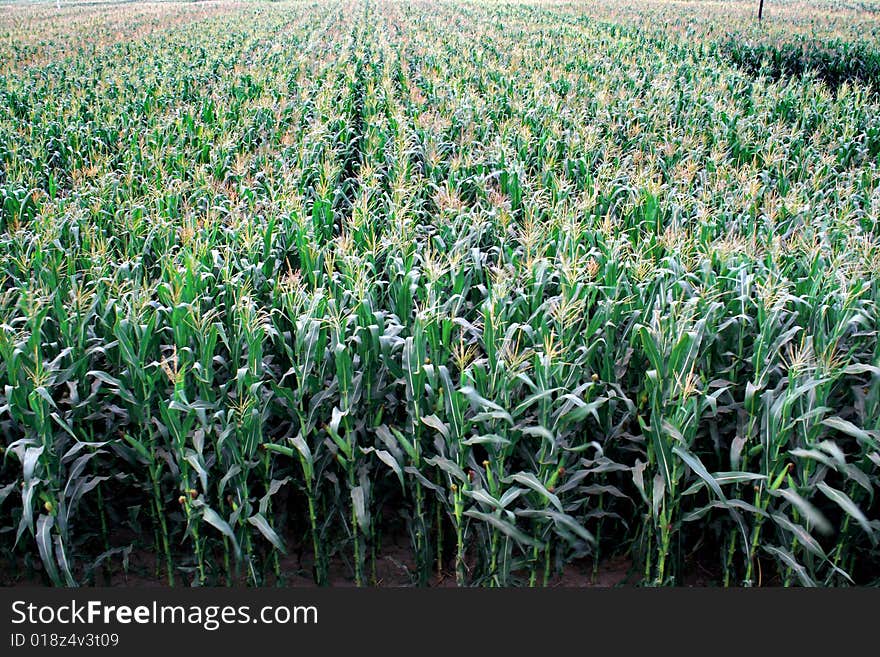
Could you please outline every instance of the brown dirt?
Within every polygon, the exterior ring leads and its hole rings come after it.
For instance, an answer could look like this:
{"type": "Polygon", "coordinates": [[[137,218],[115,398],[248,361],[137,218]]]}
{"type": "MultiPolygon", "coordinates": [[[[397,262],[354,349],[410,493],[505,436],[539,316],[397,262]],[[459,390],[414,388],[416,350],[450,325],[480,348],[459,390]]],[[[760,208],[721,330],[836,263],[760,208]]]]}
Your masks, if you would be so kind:
{"type": "MultiPolygon", "coordinates": [[[[592,560],[586,559],[569,563],[561,573],[550,580],[549,586],[554,588],[611,587],[633,585],[628,579],[631,573],[631,560],[621,557],[614,557],[603,561],[595,572],[592,560]]],[[[95,586],[163,588],[168,586],[163,569],[159,568],[157,573],[156,554],[145,551],[130,553],[127,570],[122,568],[121,557],[114,557],[109,569],[98,568],[95,573],[95,586]]],[[[376,556],[374,586],[382,588],[413,587],[415,579],[415,563],[408,545],[395,542],[384,546],[382,552],[376,556]]],[[[290,554],[281,559],[280,568],[283,575],[282,586],[293,588],[307,588],[315,586],[312,574],[311,556],[290,554]]],[[[43,585],[39,571],[29,576],[19,570],[4,568],[0,573],[0,585],[7,587],[43,585]]],[[[354,587],[355,583],[348,563],[343,558],[333,558],[330,565],[329,579],[331,587],[354,587]]],[[[456,586],[455,572],[450,568],[432,575],[429,587],[443,588],[456,586]]],[[[186,586],[189,578],[182,572],[175,574],[177,586],[186,586]]],[[[372,568],[368,563],[368,578],[373,581],[372,568]]],[[[244,580],[233,585],[246,586],[244,580]]],[[[265,585],[274,586],[275,582],[270,580],[265,585]]]]}

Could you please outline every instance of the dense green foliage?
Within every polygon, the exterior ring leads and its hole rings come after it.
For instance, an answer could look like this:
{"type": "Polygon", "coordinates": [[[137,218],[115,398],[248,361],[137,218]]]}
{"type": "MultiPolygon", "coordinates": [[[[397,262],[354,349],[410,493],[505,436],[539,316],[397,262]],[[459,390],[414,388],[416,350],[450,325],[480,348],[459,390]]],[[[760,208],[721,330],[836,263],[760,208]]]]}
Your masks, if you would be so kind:
{"type": "Polygon", "coordinates": [[[0,553],[12,572],[40,571],[52,584],[90,583],[139,554],[156,554],[155,573],[170,583],[283,583],[299,565],[283,555],[297,552],[320,585],[341,565],[358,584],[371,584],[385,545],[404,539],[414,583],[429,584],[438,569],[465,585],[545,584],[569,563],[598,568],[610,554],[626,554],[643,584],[679,584],[699,567],[720,585],[839,585],[876,583],[880,524],[880,346],[877,339],[880,261],[880,103],[858,80],[834,92],[810,79],[758,80],[679,33],[547,4],[247,3],[78,55],[17,67],[0,76],[0,553]]]}
{"type": "Polygon", "coordinates": [[[876,91],[880,85],[880,52],[867,44],[859,43],[854,44],[838,40],[818,43],[802,39],[778,43],[743,42],[733,38],[719,43],[720,52],[734,64],[755,75],[764,74],[775,79],[813,74],[834,89],[846,82],[855,82],[868,85],[876,91]]]}

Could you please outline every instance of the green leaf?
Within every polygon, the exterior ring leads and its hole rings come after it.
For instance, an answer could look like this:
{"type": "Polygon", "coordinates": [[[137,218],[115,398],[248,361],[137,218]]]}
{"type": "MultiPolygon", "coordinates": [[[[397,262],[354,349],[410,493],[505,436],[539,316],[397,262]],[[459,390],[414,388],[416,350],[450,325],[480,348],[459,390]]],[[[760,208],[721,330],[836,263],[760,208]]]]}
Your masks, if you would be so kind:
{"type": "Polygon", "coordinates": [[[463,470],[455,463],[444,457],[437,456],[425,459],[425,462],[430,465],[434,465],[446,472],[456,479],[463,483],[467,483],[468,479],[463,470]]]}
{"type": "Polygon", "coordinates": [[[314,462],[311,450],[300,432],[295,437],[290,440],[291,444],[296,448],[300,455],[301,464],[307,483],[311,484],[314,476],[314,462]]]}
{"type": "Polygon", "coordinates": [[[262,514],[259,513],[252,516],[247,519],[248,523],[256,527],[265,538],[281,553],[286,553],[285,547],[281,539],[262,514]]]}
{"type": "Polygon", "coordinates": [[[56,559],[64,576],[66,586],[72,588],[77,586],[76,582],[73,576],[67,557],[66,551],[63,544],[62,538],[60,535],[56,535],[54,539],[56,559]]]}
{"type": "Polygon", "coordinates": [[[371,447],[362,449],[363,454],[375,453],[380,460],[391,468],[398,478],[401,486],[402,493],[405,495],[406,491],[405,483],[402,470],[400,465],[391,453],[386,450],[381,450],[371,447]]]}
{"type": "Polygon", "coordinates": [[[804,587],[817,587],[816,583],[810,578],[802,564],[801,564],[787,551],[775,546],[764,546],[764,550],[776,556],[792,569],[798,577],[804,587]]]}
{"type": "Polygon", "coordinates": [[[464,386],[460,391],[470,402],[476,408],[488,409],[488,411],[477,415],[482,419],[502,419],[511,426],[515,425],[513,419],[507,411],[497,404],[486,399],[479,395],[473,387],[469,386],[464,386]]]}
{"type": "Polygon", "coordinates": [[[465,495],[475,500],[476,501],[501,511],[505,509],[501,502],[493,497],[481,488],[476,490],[467,490],[463,491],[465,495]]]}
{"type": "Polygon", "coordinates": [[[522,545],[540,548],[544,546],[543,545],[520,530],[511,523],[493,515],[471,509],[464,512],[464,515],[483,521],[493,526],[504,534],[510,537],[522,545]]]}
{"type": "Polygon", "coordinates": [[[538,493],[554,506],[560,512],[564,511],[562,505],[559,499],[555,494],[550,492],[537,478],[534,474],[526,472],[520,472],[511,475],[503,480],[506,483],[512,481],[523,485],[538,493]]]}
{"type": "Polygon", "coordinates": [[[123,440],[133,448],[144,461],[148,464],[152,463],[150,454],[146,447],[127,433],[123,431],[122,436],[123,440]]]}
{"type": "Polygon", "coordinates": [[[717,472],[712,474],[712,476],[719,485],[724,485],[742,483],[765,480],[768,478],[765,475],[753,473],[737,471],[732,471],[728,472],[717,472]]]}
{"type": "Polygon", "coordinates": [[[660,508],[666,489],[664,478],[659,474],[654,476],[652,496],[652,513],[654,518],[658,518],[660,513],[660,508]]]}
{"type": "Polygon", "coordinates": [[[584,541],[591,544],[595,544],[595,538],[587,529],[568,514],[558,512],[547,509],[536,510],[528,509],[523,510],[518,510],[515,514],[525,517],[531,517],[546,518],[551,520],[555,523],[563,526],[570,530],[584,541]]]}
{"type": "Polygon", "coordinates": [[[790,488],[769,491],[772,495],[782,497],[788,501],[813,525],[822,533],[826,535],[832,533],[832,528],[829,522],[820,511],[792,489],[790,488]]]}
{"type": "Polygon", "coordinates": [[[642,346],[650,364],[651,368],[658,372],[661,376],[664,371],[664,360],[657,347],[653,337],[650,332],[647,326],[642,325],[638,327],[638,333],[642,346]]]}
{"type": "Polygon", "coordinates": [[[826,556],[820,545],[804,527],[792,521],[782,514],[773,513],[771,517],[778,525],[795,535],[800,543],[813,554],[825,560],[826,556]]]}
{"type": "Polygon", "coordinates": [[[657,430],[652,433],[652,443],[654,447],[655,457],[661,474],[667,489],[671,489],[673,482],[672,461],[670,448],[664,436],[657,430]]]}
{"type": "Polygon", "coordinates": [[[221,516],[208,506],[204,506],[202,516],[205,521],[217,529],[232,541],[236,555],[240,557],[240,549],[235,535],[229,524],[221,516]]]}
{"type": "Polygon", "coordinates": [[[54,524],[54,517],[42,513],[37,519],[36,528],[36,538],[39,554],[43,563],[47,573],[55,586],[65,586],[61,578],[55,561],[51,533],[51,529],[54,524]]]}
{"type": "Polygon", "coordinates": [[[638,459],[632,469],[632,475],[633,481],[643,500],[647,505],[649,501],[644,482],[644,472],[647,466],[647,464],[639,460],[638,459]]]}
{"type": "Polygon", "coordinates": [[[469,446],[484,444],[490,444],[503,447],[508,446],[512,443],[510,440],[499,435],[493,433],[489,434],[476,435],[467,439],[461,440],[461,444],[469,446]]]}
{"type": "Polygon", "coordinates": [[[45,387],[41,386],[35,388],[34,392],[47,402],[52,408],[57,409],[57,405],[45,387]]]}
{"type": "Polygon", "coordinates": [[[679,445],[673,445],[672,452],[684,461],[713,491],[723,502],[727,500],[718,482],[708,472],[699,458],[679,445]]]}
{"type": "Polygon", "coordinates": [[[867,431],[861,429],[851,422],[838,417],[830,417],[822,420],[822,424],[870,445],[878,446],[877,438],[867,431]]]}
{"type": "Polygon", "coordinates": [[[111,386],[121,399],[130,404],[137,404],[133,396],[122,383],[119,379],[117,379],[102,371],[96,370],[92,370],[86,373],[87,376],[91,376],[108,385],[111,386]]]}
{"type": "Polygon", "coordinates": [[[446,424],[441,421],[434,413],[420,418],[422,423],[429,427],[434,429],[440,433],[445,438],[449,438],[449,429],[446,424]]]}
{"type": "Polygon", "coordinates": [[[361,530],[366,534],[369,530],[369,518],[367,513],[364,488],[362,486],[358,486],[351,489],[351,498],[357,520],[361,530]]]}
{"type": "Polygon", "coordinates": [[[875,543],[875,535],[872,527],[867,518],[850,497],[843,492],[829,486],[823,482],[819,482],[817,486],[822,493],[837,505],[858,523],[875,543]]]}

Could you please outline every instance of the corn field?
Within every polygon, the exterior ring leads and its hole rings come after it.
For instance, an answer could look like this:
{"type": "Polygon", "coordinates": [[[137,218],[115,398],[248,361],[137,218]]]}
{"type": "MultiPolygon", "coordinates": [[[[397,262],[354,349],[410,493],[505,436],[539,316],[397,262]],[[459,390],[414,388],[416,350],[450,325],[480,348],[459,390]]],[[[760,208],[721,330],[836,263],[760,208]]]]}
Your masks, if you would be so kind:
{"type": "Polygon", "coordinates": [[[880,80],[871,69],[880,51],[880,4],[772,0],[759,27],[753,2],[526,3],[347,0],[336,2],[13,4],[0,17],[0,568],[3,581],[69,586],[116,582],[130,573],[174,586],[318,584],[381,585],[381,564],[393,550],[409,585],[548,586],[573,569],[596,579],[610,559],[626,559],[631,583],[647,586],[686,585],[698,573],[712,586],[860,586],[880,584],[880,314],[880,80]],[[789,41],[807,49],[820,40],[826,53],[849,47],[869,54],[824,79],[821,69],[773,67],[764,50],[789,41]]]}

